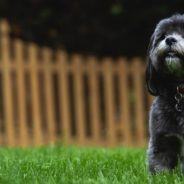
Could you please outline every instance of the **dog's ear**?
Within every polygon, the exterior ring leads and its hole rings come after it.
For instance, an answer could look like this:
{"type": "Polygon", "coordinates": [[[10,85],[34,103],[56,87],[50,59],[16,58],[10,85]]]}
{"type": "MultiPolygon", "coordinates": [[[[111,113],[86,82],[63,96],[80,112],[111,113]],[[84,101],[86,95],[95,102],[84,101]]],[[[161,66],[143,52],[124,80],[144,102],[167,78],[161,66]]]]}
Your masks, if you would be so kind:
{"type": "Polygon", "coordinates": [[[159,88],[160,84],[159,86],[160,83],[158,73],[155,69],[150,59],[148,59],[148,61],[146,69],[146,82],[148,90],[150,93],[151,94],[155,96],[158,96],[159,94],[159,88]]]}
{"type": "MultiPolygon", "coordinates": [[[[145,77],[146,75],[146,82],[148,90],[152,95],[157,96],[159,95],[159,78],[158,73],[155,69],[150,58],[146,59],[148,60],[146,70],[145,77]]],[[[151,48],[153,47],[154,33],[151,37],[147,52],[148,57],[149,56],[151,48]]]]}

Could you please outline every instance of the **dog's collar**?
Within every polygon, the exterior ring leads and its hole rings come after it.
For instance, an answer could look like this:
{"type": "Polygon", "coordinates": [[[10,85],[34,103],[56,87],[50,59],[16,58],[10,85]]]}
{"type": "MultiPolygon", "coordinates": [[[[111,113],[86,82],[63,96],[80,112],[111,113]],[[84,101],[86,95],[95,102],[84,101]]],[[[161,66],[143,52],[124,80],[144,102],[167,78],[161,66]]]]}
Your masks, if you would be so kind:
{"type": "Polygon", "coordinates": [[[176,106],[175,104],[175,109],[179,112],[180,112],[184,110],[184,84],[180,84],[176,87],[177,93],[175,94],[176,106]]]}

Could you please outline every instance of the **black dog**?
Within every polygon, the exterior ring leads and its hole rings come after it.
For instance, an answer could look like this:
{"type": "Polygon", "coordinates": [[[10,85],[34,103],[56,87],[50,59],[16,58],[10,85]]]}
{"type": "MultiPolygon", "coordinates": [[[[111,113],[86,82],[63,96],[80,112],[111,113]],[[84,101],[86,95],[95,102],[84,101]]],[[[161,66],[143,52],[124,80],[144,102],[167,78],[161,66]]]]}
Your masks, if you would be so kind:
{"type": "Polygon", "coordinates": [[[148,52],[148,62],[146,70],[146,80],[148,89],[150,93],[156,97],[151,107],[149,121],[149,125],[150,137],[148,149],[148,165],[150,173],[174,169],[180,159],[181,163],[181,167],[184,172],[184,15],[177,14],[169,18],[161,20],[158,24],[151,38],[150,44],[148,52]]]}

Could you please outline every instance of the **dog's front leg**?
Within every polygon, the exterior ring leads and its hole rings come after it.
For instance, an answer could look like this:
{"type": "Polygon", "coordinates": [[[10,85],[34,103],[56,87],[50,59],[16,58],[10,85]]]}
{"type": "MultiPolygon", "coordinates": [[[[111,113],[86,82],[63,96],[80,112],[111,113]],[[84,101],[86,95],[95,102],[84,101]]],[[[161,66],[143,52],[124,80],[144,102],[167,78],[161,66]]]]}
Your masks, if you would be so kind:
{"type": "Polygon", "coordinates": [[[174,147],[173,148],[173,143],[176,143],[175,145],[177,144],[178,140],[174,137],[164,137],[157,139],[154,141],[153,142],[151,138],[149,142],[148,155],[148,168],[151,173],[159,172],[164,171],[169,171],[173,169],[177,166],[178,158],[178,147],[176,150],[174,145],[174,147]]]}
{"type": "MultiPolygon", "coordinates": [[[[181,147],[180,163],[181,171],[184,175],[184,151],[183,153],[184,150],[182,148],[184,147],[181,147]]],[[[182,144],[182,146],[183,146],[183,145],[182,144]]]]}
{"type": "Polygon", "coordinates": [[[184,173],[184,161],[182,161],[181,166],[181,172],[184,173]]]}

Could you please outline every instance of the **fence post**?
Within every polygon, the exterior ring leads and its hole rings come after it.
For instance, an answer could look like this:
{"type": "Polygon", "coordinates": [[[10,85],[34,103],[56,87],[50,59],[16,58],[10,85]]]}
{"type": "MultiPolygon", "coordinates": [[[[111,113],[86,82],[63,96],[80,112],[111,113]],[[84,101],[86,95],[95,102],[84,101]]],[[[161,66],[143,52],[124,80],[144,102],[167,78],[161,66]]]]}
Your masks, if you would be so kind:
{"type": "Polygon", "coordinates": [[[93,140],[94,140],[96,144],[98,144],[100,140],[100,118],[99,111],[100,113],[99,104],[99,91],[98,86],[99,88],[98,79],[98,73],[97,71],[99,64],[95,58],[96,57],[91,57],[87,59],[88,63],[88,69],[89,83],[90,101],[90,115],[92,131],[93,140]]]}
{"type": "Polygon", "coordinates": [[[53,63],[51,63],[51,54],[52,54],[50,49],[48,48],[44,48],[43,50],[42,48],[43,60],[44,67],[45,87],[45,95],[46,111],[47,123],[48,133],[48,137],[49,143],[54,143],[56,140],[56,130],[55,132],[56,125],[56,121],[54,117],[55,117],[54,101],[53,88],[52,82],[53,82],[52,78],[53,74],[52,70],[51,65],[53,65],[53,63]]]}
{"type": "Polygon", "coordinates": [[[5,111],[4,109],[5,115],[5,129],[7,138],[7,142],[8,146],[15,146],[16,142],[15,134],[14,130],[15,130],[14,124],[13,111],[13,106],[12,83],[11,78],[10,59],[10,51],[9,32],[9,28],[10,30],[8,23],[4,20],[0,22],[1,40],[1,53],[2,57],[3,73],[3,91],[4,101],[4,105],[5,111]]]}
{"type": "Polygon", "coordinates": [[[30,64],[30,77],[32,101],[32,106],[33,124],[33,131],[34,135],[33,136],[35,145],[39,145],[43,143],[43,138],[41,124],[41,120],[40,105],[39,92],[38,75],[38,70],[37,63],[38,65],[37,54],[37,49],[36,45],[32,44],[29,44],[28,49],[29,59],[28,57],[30,64]]]}
{"type": "Polygon", "coordinates": [[[132,143],[132,132],[131,128],[130,111],[130,107],[129,90],[129,86],[128,82],[129,78],[128,79],[129,73],[129,66],[127,60],[123,58],[120,58],[118,61],[117,66],[118,70],[119,86],[120,99],[121,115],[120,126],[123,133],[123,143],[126,145],[131,145],[132,143]]]}
{"type": "Polygon", "coordinates": [[[114,104],[113,81],[113,74],[112,72],[113,62],[110,58],[106,58],[105,60],[104,58],[102,65],[103,63],[103,69],[104,83],[105,101],[106,105],[105,106],[105,111],[107,126],[107,136],[109,143],[111,146],[115,145],[116,141],[116,137],[115,128],[116,124],[115,123],[115,116],[114,118],[115,113],[114,104]]]}
{"type": "Polygon", "coordinates": [[[137,144],[143,146],[144,146],[146,141],[145,134],[146,136],[145,127],[145,115],[144,98],[144,90],[143,92],[144,82],[142,69],[143,65],[142,62],[139,58],[135,58],[132,62],[132,68],[133,81],[135,93],[135,116],[136,132],[136,136],[137,144]]]}
{"type": "Polygon", "coordinates": [[[26,146],[29,144],[28,135],[27,119],[25,118],[27,117],[26,104],[25,86],[25,79],[24,81],[25,73],[24,64],[25,64],[23,60],[23,45],[22,41],[18,40],[15,40],[15,61],[17,65],[17,85],[18,102],[19,111],[19,116],[20,132],[19,141],[21,145],[22,146],[26,146]]]}
{"type": "Polygon", "coordinates": [[[76,121],[76,125],[79,142],[80,144],[84,144],[85,142],[85,120],[84,115],[85,117],[84,108],[84,96],[83,91],[84,93],[83,87],[82,72],[83,72],[82,68],[83,66],[81,62],[82,58],[78,55],[74,55],[72,59],[73,65],[72,69],[74,78],[74,90],[75,98],[74,96],[75,103],[76,121]]]}
{"type": "Polygon", "coordinates": [[[58,66],[59,78],[59,91],[60,97],[59,101],[60,107],[62,133],[63,134],[62,137],[64,139],[64,143],[70,143],[71,141],[71,121],[70,116],[71,118],[70,111],[69,94],[68,77],[67,64],[68,66],[66,53],[62,52],[63,51],[58,51],[57,54],[57,61],[59,68],[58,66]]]}

